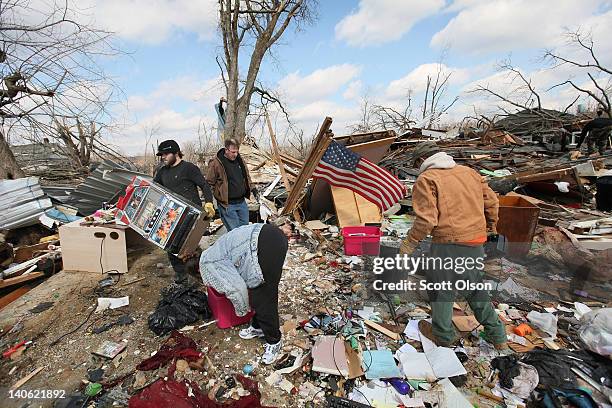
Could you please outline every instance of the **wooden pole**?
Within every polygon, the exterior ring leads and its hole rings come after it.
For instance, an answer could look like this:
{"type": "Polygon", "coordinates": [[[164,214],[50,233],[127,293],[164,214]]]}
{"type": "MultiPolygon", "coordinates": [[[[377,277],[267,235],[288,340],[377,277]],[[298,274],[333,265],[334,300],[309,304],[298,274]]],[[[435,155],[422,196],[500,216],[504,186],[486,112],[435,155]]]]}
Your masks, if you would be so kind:
{"type": "Polygon", "coordinates": [[[267,110],[265,113],[267,125],[268,127],[272,144],[274,157],[277,165],[278,165],[285,188],[289,191],[291,187],[278,149],[277,143],[272,126],[267,110]]]}
{"type": "Polygon", "coordinates": [[[331,137],[327,134],[332,123],[332,119],[330,117],[326,117],[312,146],[309,154],[290,192],[282,212],[282,215],[292,214],[300,197],[303,189],[331,142],[331,137]]]}

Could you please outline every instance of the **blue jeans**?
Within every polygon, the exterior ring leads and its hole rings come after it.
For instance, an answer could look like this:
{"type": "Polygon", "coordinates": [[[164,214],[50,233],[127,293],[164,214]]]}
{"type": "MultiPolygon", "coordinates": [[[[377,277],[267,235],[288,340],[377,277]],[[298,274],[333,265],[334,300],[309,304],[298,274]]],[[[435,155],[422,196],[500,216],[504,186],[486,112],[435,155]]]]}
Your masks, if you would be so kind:
{"type": "Polygon", "coordinates": [[[220,204],[218,207],[221,218],[227,230],[230,231],[240,226],[247,225],[249,224],[249,211],[248,206],[245,199],[241,203],[235,204],[230,204],[226,207],[220,204]]]}

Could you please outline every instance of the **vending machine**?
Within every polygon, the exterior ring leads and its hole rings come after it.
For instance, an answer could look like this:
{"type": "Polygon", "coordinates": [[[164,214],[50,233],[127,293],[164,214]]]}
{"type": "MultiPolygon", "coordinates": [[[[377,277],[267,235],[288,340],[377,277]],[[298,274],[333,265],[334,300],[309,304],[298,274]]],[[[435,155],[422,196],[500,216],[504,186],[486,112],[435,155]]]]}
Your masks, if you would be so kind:
{"type": "Polygon", "coordinates": [[[146,178],[135,176],[126,189],[126,194],[118,200],[116,219],[127,225],[155,245],[177,256],[182,256],[193,252],[198,246],[200,239],[210,223],[205,219],[206,215],[200,208],[195,207],[183,198],[146,178]]]}

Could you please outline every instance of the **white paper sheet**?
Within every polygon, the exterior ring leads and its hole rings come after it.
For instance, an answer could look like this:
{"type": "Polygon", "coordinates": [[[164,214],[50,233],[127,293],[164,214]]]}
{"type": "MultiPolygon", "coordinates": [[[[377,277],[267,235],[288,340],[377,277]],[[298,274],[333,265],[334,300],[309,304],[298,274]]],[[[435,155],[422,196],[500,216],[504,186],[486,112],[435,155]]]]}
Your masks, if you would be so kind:
{"type": "Polygon", "coordinates": [[[418,353],[402,353],[399,358],[400,360],[400,368],[405,377],[409,379],[415,379],[431,381],[435,381],[436,376],[430,363],[425,353],[416,352],[418,353]]]}
{"type": "Polygon", "coordinates": [[[444,378],[467,374],[467,372],[452,349],[444,347],[436,347],[435,349],[425,353],[428,360],[435,374],[438,378],[444,378]]]}
{"type": "Polygon", "coordinates": [[[443,389],[445,395],[446,403],[447,404],[445,408],[473,408],[472,404],[468,400],[451,382],[448,378],[444,378],[444,379],[438,382],[439,386],[443,389]]]}
{"type": "Polygon", "coordinates": [[[421,340],[418,325],[419,320],[409,320],[407,325],[404,331],[404,333],[408,339],[420,341],[421,340]]]}
{"type": "Polygon", "coordinates": [[[129,305],[129,296],[118,298],[97,298],[98,305],[95,312],[99,312],[108,309],[114,309],[125,306],[129,305]]]}
{"type": "Polygon", "coordinates": [[[468,374],[452,349],[443,347],[437,347],[429,352],[421,353],[401,353],[399,356],[400,364],[400,368],[405,377],[411,379],[419,379],[431,381],[437,378],[444,378],[468,374]]]}

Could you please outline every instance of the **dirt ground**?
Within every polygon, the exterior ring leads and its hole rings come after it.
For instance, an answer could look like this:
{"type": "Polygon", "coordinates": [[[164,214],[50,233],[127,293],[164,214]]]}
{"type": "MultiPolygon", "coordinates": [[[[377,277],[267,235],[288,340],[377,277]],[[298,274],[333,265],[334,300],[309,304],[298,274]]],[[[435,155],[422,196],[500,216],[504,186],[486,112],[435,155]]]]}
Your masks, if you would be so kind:
{"type": "MultiPolygon", "coordinates": [[[[4,359],[0,361],[0,391],[4,398],[3,407],[53,407],[55,402],[51,399],[26,400],[8,398],[8,388],[39,367],[44,368],[20,389],[31,390],[65,390],[67,396],[85,389],[89,371],[102,368],[105,374],[100,383],[110,383],[117,379],[127,376],[121,383],[127,390],[134,391],[135,366],[156,351],[169,335],[157,337],[148,327],[147,319],[158,303],[161,289],[172,283],[174,275],[164,252],[158,249],[150,249],[130,257],[135,259],[128,273],[121,276],[118,282],[109,288],[99,289],[99,281],[107,276],[95,273],[63,271],[53,276],[4,309],[0,314],[0,327],[7,328],[16,325],[19,331],[4,335],[0,340],[2,351],[22,340],[34,342],[15,360],[4,359]],[[92,354],[106,340],[127,343],[127,349],[112,361],[92,354]],[[129,305],[121,308],[94,313],[98,297],[118,297],[129,296],[129,305]],[[128,326],[117,325],[99,334],[92,333],[94,329],[115,321],[126,313],[135,320],[128,326]],[[34,313],[29,310],[44,302],[53,302],[53,306],[43,312],[34,313]]],[[[280,407],[302,406],[294,398],[278,388],[266,384],[265,379],[273,370],[258,364],[258,358],[263,351],[263,342],[259,340],[243,340],[238,337],[238,328],[219,330],[214,323],[198,330],[198,321],[195,329],[183,333],[193,338],[206,353],[213,367],[207,366],[204,372],[190,372],[188,378],[195,380],[206,393],[211,385],[229,375],[241,374],[246,363],[256,365],[252,378],[259,382],[263,403],[280,407]]],[[[280,306],[281,324],[292,324],[309,317],[324,306],[330,311],[337,300],[333,280],[327,272],[329,265],[311,263],[305,266],[302,261],[308,252],[305,247],[291,245],[280,289],[280,306]],[[301,286],[300,281],[310,284],[301,286]]],[[[308,336],[293,329],[285,334],[286,350],[295,349],[297,345],[308,349],[308,336]]],[[[151,372],[145,372],[146,384],[166,375],[167,367],[151,372]]],[[[350,294],[350,277],[345,282],[350,294]]]]}
{"type": "MultiPolygon", "coordinates": [[[[167,375],[167,367],[136,375],[135,367],[159,348],[169,335],[157,337],[148,327],[147,319],[158,303],[161,289],[171,284],[174,274],[163,251],[156,249],[149,249],[129,255],[133,262],[129,272],[108,288],[99,289],[99,281],[107,276],[95,273],[59,272],[4,309],[0,314],[0,328],[18,327],[14,333],[3,334],[0,340],[0,349],[4,350],[22,340],[34,342],[22,355],[13,360],[5,359],[0,360],[0,393],[3,397],[2,407],[52,407],[56,401],[49,399],[30,400],[10,398],[8,388],[37,368],[43,369],[21,388],[27,390],[65,390],[67,395],[83,393],[90,371],[102,368],[105,374],[99,383],[110,384],[119,379],[114,400],[119,403],[154,381],[167,375]],[[126,350],[112,361],[92,354],[104,341],[126,342],[126,350]],[[94,312],[98,297],[117,297],[129,296],[129,306],[98,313],[94,312]],[[92,331],[127,314],[135,320],[131,325],[116,325],[98,335],[92,331]],[[50,309],[34,314],[31,309],[43,302],[54,302],[50,309]]],[[[365,304],[375,305],[385,321],[389,320],[388,308],[377,297],[367,293],[367,278],[360,265],[351,265],[342,257],[313,252],[301,244],[292,244],[288,253],[280,288],[279,311],[284,334],[285,351],[310,349],[311,339],[303,330],[294,330],[298,323],[320,312],[331,314],[343,313],[348,309],[356,310],[365,304]]],[[[203,322],[196,322],[195,328],[183,333],[194,339],[208,359],[203,371],[185,371],[177,374],[196,382],[205,393],[229,375],[241,374],[246,363],[255,366],[252,378],[258,382],[264,405],[278,407],[301,407],[313,397],[297,391],[305,376],[300,372],[286,377],[295,388],[291,391],[285,391],[265,381],[274,369],[260,365],[257,360],[263,351],[263,343],[259,340],[243,340],[238,337],[238,328],[220,330],[213,324],[198,329],[203,322]]],[[[514,273],[515,280],[528,287],[546,289],[548,298],[559,298],[559,290],[568,287],[567,279],[550,282],[548,277],[514,273]]],[[[591,292],[603,296],[609,292],[609,285],[597,285],[591,292]]],[[[413,292],[411,298],[402,296],[402,302],[423,303],[423,298],[413,292]]],[[[202,245],[208,245],[215,237],[206,237],[202,245]]],[[[376,339],[376,345],[385,343],[384,336],[376,339]]],[[[481,401],[480,406],[487,407],[486,402],[481,401]]],[[[313,379],[313,383],[320,383],[320,379],[313,379]]]]}

